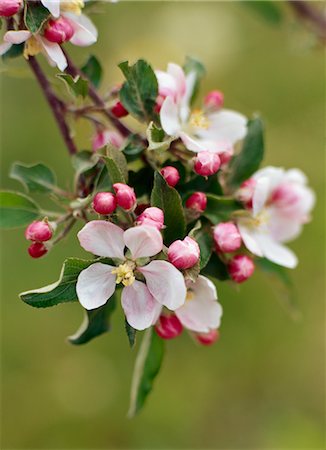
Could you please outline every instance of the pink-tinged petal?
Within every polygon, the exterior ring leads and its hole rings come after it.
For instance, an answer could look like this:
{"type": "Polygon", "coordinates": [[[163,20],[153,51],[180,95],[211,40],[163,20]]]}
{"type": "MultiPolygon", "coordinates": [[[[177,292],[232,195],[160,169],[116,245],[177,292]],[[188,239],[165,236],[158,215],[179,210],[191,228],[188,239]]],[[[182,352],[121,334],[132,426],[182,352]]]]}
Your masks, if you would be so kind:
{"type": "Polygon", "coordinates": [[[180,99],[185,93],[186,89],[186,80],[184,72],[182,68],[178,65],[174,63],[169,63],[167,69],[167,73],[171,75],[174,79],[177,91],[177,95],[180,99]]]}
{"type": "Polygon", "coordinates": [[[42,5],[49,10],[50,13],[55,17],[59,17],[60,13],[60,0],[41,0],[42,5]]]}
{"type": "Polygon", "coordinates": [[[136,280],[132,285],[123,288],[121,298],[122,306],[128,322],[132,327],[138,330],[143,330],[153,325],[159,316],[162,307],[153,297],[144,283],[136,280]]]}
{"type": "Polygon", "coordinates": [[[269,235],[261,233],[258,237],[259,245],[261,249],[264,256],[271,261],[279,265],[289,268],[294,268],[298,265],[298,260],[295,254],[289,249],[285,246],[273,240],[269,235]]]}
{"type": "Polygon", "coordinates": [[[8,42],[2,42],[4,43],[0,44],[0,56],[4,55],[12,46],[12,44],[8,42]]]}
{"type": "Polygon", "coordinates": [[[67,66],[67,61],[65,56],[59,44],[51,42],[44,38],[39,38],[39,42],[40,42],[45,52],[49,59],[53,61],[59,69],[59,70],[64,71],[67,66]]]}
{"type": "Polygon", "coordinates": [[[184,304],[187,292],[184,278],[180,271],[176,269],[173,265],[166,261],[161,261],[157,260],[151,262],[147,265],[138,269],[144,276],[149,290],[155,299],[161,304],[171,310],[175,310],[184,304]]]}
{"type": "Polygon", "coordinates": [[[155,74],[158,82],[159,94],[160,95],[165,98],[165,97],[170,96],[174,98],[176,101],[177,93],[176,88],[176,84],[174,78],[169,74],[165,72],[156,69],[155,74]]]}
{"type": "Polygon", "coordinates": [[[184,327],[196,332],[203,333],[209,332],[210,330],[219,328],[222,315],[222,307],[217,301],[217,293],[214,284],[208,279],[202,276],[199,276],[196,282],[189,286],[186,303],[174,312],[184,327]]]}
{"type": "Polygon", "coordinates": [[[162,236],[159,230],[152,226],[144,225],[140,225],[129,229],[124,232],[124,240],[125,244],[131,252],[132,258],[135,259],[145,257],[150,257],[155,255],[161,251],[163,247],[163,241],[162,236]]]}
{"type": "Polygon", "coordinates": [[[71,24],[73,27],[75,32],[73,36],[70,40],[71,43],[78,46],[88,46],[94,44],[97,40],[98,36],[98,32],[95,26],[89,18],[83,14],[79,15],[76,15],[72,13],[64,13],[63,15],[70,20],[71,24]]]}
{"type": "Polygon", "coordinates": [[[208,151],[214,153],[232,152],[232,147],[230,142],[224,141],[215,141],[204,139],[199,138],[195,138],[186,133],[182,131],[179,134],[179,135],[187,149],[195,152],[208,151]]]}
{"type": "Polygon", "coordinates": [[[116,288],[116,275],[112,275],[112,271],[116,267],[100,263],[94,263],[86,269],[81,272],[78,277],[76,286],[76,290],[79,301],[85,309],[90,310],[97,308],[105,304],[107,301],[113,294],[116,288]]]}
{"type": "Polygon", "coordinates": [[[244,244],[249,251],[255,255],[262,257],[263,255],[257,236],[257,232],[256,232],[255,228],[248,226],[244,225],[240,219],[237,223],[238,228],[242,239],[244,243],[244,244]]]}
{"type": "Polygon", "coordinates": [[[171,97],[167,97],[164,101],[161,108],[160,113],[160,117],[163,130],[170,136],[177,136],[181,128],[181,125],[179,121],[178,114],[178,108],[176,104],[171,97]]]}
{"type": "Polygon", "coordinates": [[[24,42],[29,38],[32,36],[31,32],[27,30],[21,30],[19,31],[7,31],[3,37],[4,41],[13,44],[20,44],[24,42]]]}
{"type": "Polygon", "coordinates": [[[269,180],[267,177],[263,177],[258,179],[254,189],[252,201],[253,209],[253,216],[256,216],[261,212],[265,205],[268,199],[270,192],[270,185],[269,180]]]}
{"type": "Polygon", "coordinates": [[[92,147],[93,151],[97,151],[108,144],[114,145],[113,146],[118,149],[123,145],[124,139],[118,132],[114,131],[105,130],[101,132],[99,132],[93,137],[92,142],[92,147]]]}
{"type": "Polygon", "coordinates": [[[81,246],[87,251],[92,253],[95,255],[104,257],[124,259],[124,248],[125,246],[123,237],[124,233],[122,229],[110,222],[99,220],[95,220],[87,223],[77,235],[81,246]]]}
{"type": "Polygon", "coordinates": [[[208,119],[210,123],[209,129],[205,130],[199,130],[198,134],[209,139],[220,141],[228,141],[232,145],[239,140],[244,138],[247,132],[247,121],[246,117],[241,114],[234,111],[228,110],[222,110],[219,112],[208,115],[208,119]]]}

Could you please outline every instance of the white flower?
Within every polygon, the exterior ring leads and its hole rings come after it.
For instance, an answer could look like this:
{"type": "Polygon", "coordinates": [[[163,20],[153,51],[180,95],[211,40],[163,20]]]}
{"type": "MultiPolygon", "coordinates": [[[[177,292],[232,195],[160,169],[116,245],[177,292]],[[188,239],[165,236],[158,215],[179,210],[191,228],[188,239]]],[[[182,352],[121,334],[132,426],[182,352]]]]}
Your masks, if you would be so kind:
{"type": "Polygon", "coordinates": [[[304,174],[298,169],[294,169],[286,171],[281,168],[267,167],[254,174],[252,192],[252,209],[237,218],[237,224],[245,246],[255,255],[266,258],[277,264],[290,268],[296,267],[298,261],[296,255],[282,243],[295,239],[300,234],[303,224],[309,220],[309,214],[315,203],[315,196],[313,192],[307,185],[307,180],[304,174]]]}
{"type": "Polygon", "coordinates": [[[181,138],[187,149],[196,152],[205,151],[210,151],[220,153],[231,152],[235,143],[244,137],[247,131],[247,119],[241,114],[230,110],[222,109],[216,112],[209,112],[204,110],[198,109],[191,111],[190,107],[190,103],[196,80],[196,75],[193,71],[186,75],[180,66],[170,63],[167,68],[167,72],[156,71],[159,87],[159,95],[165,99],[163,102],[160,112],[161,125],[166,134],[176,139],[181,138]]]}
{"type": "Polygon", "coordinates": [[[139,330],[147,328],[155,323],[163,306],[171,310],[178,309],[186,300],[186,285],[182,274],[169,262],[161,260],[154,260],[143,266],[139,265],[139,259],[152,257],[162,250],[163,244],[161,233],[154,227],[143,225],[132,228],[125,231],[110,222],[100,220],[88,222],[78,234],[81,246],[86,250],[98,256],[111,258],[115,260],[116,266],[96,262],[80,273],[77,282],[76,289],[79,300],[83,307],[89,310],[97,308],[105,304],[115,291],[117,284],[122,283],[123,287],[121,301],[128,323],[133,327],[139,330]],[[144,278],[145,282],[137,280],[137,276],[144,278]],[[124,250],[126,246],[129,251],[125,256],[124,250]]]}

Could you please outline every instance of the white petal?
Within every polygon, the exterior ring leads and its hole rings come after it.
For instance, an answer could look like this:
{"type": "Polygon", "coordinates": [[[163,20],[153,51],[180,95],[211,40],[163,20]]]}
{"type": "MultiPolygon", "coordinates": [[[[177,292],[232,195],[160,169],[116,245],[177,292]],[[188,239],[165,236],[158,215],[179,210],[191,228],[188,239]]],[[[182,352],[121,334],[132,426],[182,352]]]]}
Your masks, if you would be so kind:
{"type": "Polygon", "coordinates": [[[105,304],[107,301],[113,294],[116,288],[116,276],[111,273],[115,267],[100,263],[94,263],[79,274],[76,286],[76,290],[79,301],[85,309],[90,310],[97,308],[105,304]]]}
{"type": "Polygon", "coordinates": [[[10,31],[6,32],[3,38],[5,42],[7,42],[13,44],[20,44],[26,41],[32,35],[30,31],[25,30],[22,30],[18,31],[10,31]]]}
{"type": "Polygon", "coordinates": [[[97,40],[98,36],[98,32],[95,26],[89,18],[83,14],[79,15],[76,15],[72,13],[64,13],[63,15],[70,20],[75,32],[73,36],[70,40],[71,43],[78,46],[86,46],[94,44],[97,40]]]}
{"type": "Polygon", "coordinates": [[[254,188],[253,197],[253,216],[257,216],[262,210],[266,203],[270,193],[270,183],[268,178],[267,177],[263,177],[258,179],[256,184],[254,188]]]}
{"type": "Polygon", "coordinates": [[[167,97],[164,101],[161,108],[160,113],[161,124],[164,131],[170,136],[177,136],[181,128],[181,125],[179,121],[178,114],[178,109],[177,104],[173,101],[172,97],[167,97]]]}
{"type": "Polygon", "coordinates": [[[2,42],[4,43],[0,44],[0,56],[4,55],[12,46],[12,44],[8,42],[2,42]]]}
{"type": "Polygon", "coordinates": [[[59,69],[59,70],[64,71],[67,66],[67,61],[65,56],[59,44],[51,42],[44,38],[39,38],[39,41],[48,57],[54,62],[59,69]]]}
{"type": "Polygon", "coordinates": [[[167,73],[173,77],[175,84],[178,98],[179,97],[180,98],[185,94],[186,88],[186,80],[184,72],[182,68],[178,65],[174,63],[168,63],[167,73]]]}
{"type": "Polygon", "coordinates": [[[229,142],[225,141],[211,141],[204,139],[194,137],[182,131],[179,135],[187,149],[195,152],[206,151],[217,153],[222,153],[230,150],[231,146],[229,142]]]}
{"type": "Polygon", "coordinates": [[[77,235],[81,245],[85,250],[94,254],[94,255],[106,257],[124,259],[124,248],[125,246],[123,238],[124,231],[117,226],[109,222],[101,220],[95,220],[87,223],[77,235]]]}
{"type": "Polygon", "coordinates": [[[288,170],[287,170],[284,177],[285,180],[288,181],[294,182],[302,185],[306,185],[308,181],[307,177],[306,176],[300,169],[294,169],[296,168],[288,170]]]}
{"type": "Polygon", "coordinates": [[[285,246],[273,240],[270,236],[261,234],[258,237],[260,247],[264,256],[271,261],[279,265],[289,268],[294,268],[297,266],[298,262],[296,255],[289,249],[285,246]]]}
{"type": "Polygon", "coordinates": [[[60,13],[60,0],[41,0],[42,5],[48,9],[51,14],[55,17],[59,17],[60,13]]]}
{"type": "Polygon", "coordinates": [[[199,276],[196,282],[191,285],[188,294],[189,300],[187,300],[183,306],[175,311],[175,313],[183,325],[190,330],[201,333],[209,332],[210,330],[219,328],[222,314],[222,307],[217,301],[217,293],[214,284],[208,279],[202,276],[199,276]]]}
{"type": "Polygon", "coordinates": [[[171,310],[175,310],[184,304],[186,297],[186,287],[183,275],[173,265],[166,261],[161,261],[157,260],[151,262],[147,265],[138,269],[145,277],[147,286],[152,295],[158,302],[171,310]]]}
{"type": "Polygon", "coordinates": [[[163,241],[162,236],[159,230],[151,226],[142,225],[136,227],[130,228],[124,232],[124,241],[126,246],[130,249],[133,259],[145,257],[150,257],[155,255],[161,251],[163,247],[163,241]]]}
{"type": "Polygon", "coordinates": [[[299,222],[290,218],[282,216],[276,208],[271,208],[270,221],[269,219],[268,227],[270,231],[272,238],[278,242],[287,242],[294,239],[299,236],[302,230],[302,224],[299,222]]]}
{"type": "Polygon", "coordinates": [[[240,219],[238,222],[237,220],[237,225],[242,239],[247,249],[255,255],[262,257],[263,255],[260,245],[257,238],[257,233],[255,229],[255,228],[244,225],[240,219]]]}
{"type": "Polygon", "coordinates": [[[175,100],[176,98],[176,86],[174,78],[169,74],[165,72],[156,69],[155,73],[158,83],[159,90],[159,94],[165,97],[170,96],[172,96],[175,100]]]}
{"type": "Polygon", "coordinates": [[[132,285],[123,288],[121,298],[122,306],[128,322],[132,327],[138,330],[143,330],[150,327],[156,320],[162,308],[162,307],[153,297],[144,283],[136,280],[132,285]]]}
{"type": "Polygon", "coordinates": [[[199,130],[197,133],[203,137],[220,141],[229,141],[232,145],[242,138],[244,138],[247,132],[247,121],[246,117],[241,114],[234,111],[228,110],[222,110],[222,111],[208,115],[208,119],[210,123],[210,127],[206,130],[199,130]]]}

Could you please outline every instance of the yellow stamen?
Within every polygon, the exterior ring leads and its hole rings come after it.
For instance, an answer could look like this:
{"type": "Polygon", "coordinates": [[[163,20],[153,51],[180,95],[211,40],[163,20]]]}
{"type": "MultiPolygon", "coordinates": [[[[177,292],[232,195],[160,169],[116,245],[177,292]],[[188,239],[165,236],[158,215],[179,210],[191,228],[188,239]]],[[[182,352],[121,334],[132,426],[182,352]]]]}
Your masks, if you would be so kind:
{"type": "Polygon", "coordinates": [[[193,291],[189,290],[187,290],[186,299],[186,301],[190,301],[194,298],[194,294],[193,291]]]}
{"type": "Polygon", "coordinates": [[[210,123],[209,121],[202,110],[198,109],[197,109],[193,111],[190,117],[190,125],[197,128],[205,129],[209,128],[210,123]]]}
{"type": "Polygon", "coordinates": [[[133,284],[135,280],[135,277],[133,271],[135,267],[134,263],[130,261],[128,261],[123,264],[119,265],[116,269],[113,269],[111,273],[117,275],[116,282],[116,284],[122,283],[125,286],[129,286],[133,284]]]}
{"type": "Polygon", "coordinates": [[[39,42],[38,41],[34,36],[32,36],[25,42],[24,51],[24,56],[27,60],[29,57],[30,56],[34,56],[40,53],[42,49],[39,42]]]}
{"type": "Polygon", "coordinates": [[[84,7],[84,3],[83,0],[65,0],[61,2],[60,3],[60,8],[61,12],[71,12],[80,16],[82,8],[84,7]]]}

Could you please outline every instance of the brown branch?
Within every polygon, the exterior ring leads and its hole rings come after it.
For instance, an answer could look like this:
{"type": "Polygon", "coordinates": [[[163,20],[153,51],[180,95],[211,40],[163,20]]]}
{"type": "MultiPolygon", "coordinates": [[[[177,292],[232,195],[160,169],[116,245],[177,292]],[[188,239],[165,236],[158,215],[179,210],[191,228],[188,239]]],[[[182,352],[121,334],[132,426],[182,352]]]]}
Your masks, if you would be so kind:
{"type": "Polygon", "coordinates": [[[326,39],[326,18],[324,10],[320,10],[315,7],[311,5],[309,1],[301,0],[289,0],[288,3],[294,10],[299,17],[311,23],[315,28],[318,34],[322,39],[326,39]]]}

